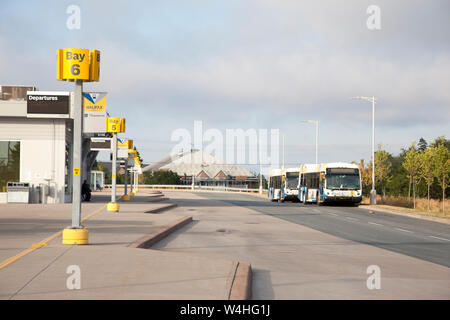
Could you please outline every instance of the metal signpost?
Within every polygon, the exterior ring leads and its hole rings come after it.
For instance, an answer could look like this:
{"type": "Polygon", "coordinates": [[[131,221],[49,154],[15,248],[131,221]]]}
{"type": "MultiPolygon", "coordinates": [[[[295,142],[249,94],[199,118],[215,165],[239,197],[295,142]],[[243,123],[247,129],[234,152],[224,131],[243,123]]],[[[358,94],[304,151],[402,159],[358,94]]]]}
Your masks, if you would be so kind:
{"type": "Polygon", "coordinates": [[[112,155],[112,188],[111,201],[107,205],[107,211],[118,212],[119,210],[119,205],[116,201],[116,177],[117,171],[116,173],[117,163],[117,133],[125,132],[125,118],[107,118],[107,124],[106,128],[107,132],[113,133],[112,148],[111,147],[112,155]]]}
{"type": "Polygon", "coordinates": [[[372,103],[372,160],[372,187],[370,193],[370,205],[375,205],[376,203],[376,198],[375,177],[375,107],[376,99],[374,96],[370,97],[359,96],[357,97],[353,97],[353,99],[357,99],[364,100],[368,101],[372,103]]]}
{"type": "Polygon", "coordinates": [[[74,81],[73,105],[72,103],[74,124],[73,133],[73,140],[72,163],[73,168],[72,187],[72,226],[68,227],[63,230],[62,244],[88,244],[88,230],[81,225],[81,183],[83,172],[81,171],[82,165],[82,145],[83,125],[82,116],[83,112],[82,107],[82,103],[83,81],[99,81],[100,52],[96,50],[89,51],[89,49],[79,49],[70,48],[66,49],[57,49],[57,80],[65,80],[74,81]]]}
{"type": "Polygon", "coordinates": [[[133,140],[127,139],[128,140],[122,139],[118,139],[118,156],[121,160],[121,164],[123,160],[124,176],[125,174],[124,181],[124,195],[120,198],[124,201],[129,201],[130,199],[127,188],[128,188],[128,155],[129,149],[133,149],[133,140]]]}
{"type": "Polygon", "coordinates": [[[128,195],[133,196],[134,196],[136,192],[135,183],[135,167],[137,159],[138,159],[136,150],[129,150],[128,152],[129,158],[128,156],[128,161],[130,165],[130,194],[128,195]]]}

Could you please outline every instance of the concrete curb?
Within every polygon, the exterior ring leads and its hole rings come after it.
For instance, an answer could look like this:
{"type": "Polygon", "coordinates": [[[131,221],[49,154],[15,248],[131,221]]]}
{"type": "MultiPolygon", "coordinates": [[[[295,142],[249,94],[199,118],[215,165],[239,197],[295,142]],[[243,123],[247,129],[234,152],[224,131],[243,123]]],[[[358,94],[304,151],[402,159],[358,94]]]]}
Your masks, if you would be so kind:
{"type": "Polygon", "coordinates": [[[238,262],[238,264],[234,276],[229,296],[229,300],[250,300],[252,297],[252,269],[249,263],[242,262],[238,262]]]}
{"type": "Polygon", "coordinates": [[[163,197],[157,197],[154,199],[152,199],[147,202],[151,202],[154,203],[163,201],[168,200],[169,200],[169,198],[163,197]]]}
{"type": "MultiPolygon", "coordinates": [[[[177,207],[177,204],[172,203],[161,207],[154,209],[146,211],[144,212],[147,213],[159,213],[163,211],[168,210],[172,208],[177,207]]],[[[152,202],[151,200],[150,202],[152,202]]]]}
{"type": "Polygon", "coordinates": [[[157,193],[159,194],[154,194],[146,195],[151,198],[157,198],[162,197],[165,195],[161,193],[157,193]]]}
{"type": "Polygon", "coordinates": [[[182,218],[174,223],[166,227],[161,228],[161,229],[154,233],[143,237],[139,239],[135,242],[127,246],[135,249],[136,248],[140,248],[147,249],[158,242],[166,237],[173,232],[179,229],[193,221],[192,216],[187,216],[182,218]]]}
{"type": "Polygon", "coordinates": [[[359,206],[359,208],[376,211],[384,212],[397,215],[406,216],[413,218],[415,218],[425,220],[442,223],[446,224],[450,224],[450,220],[448,219],[442,218],[423,215],[412,213],[403,212],[395,211],[383,208],[376,207],[376,206],[367,205],[365,206],[359,206]]]}

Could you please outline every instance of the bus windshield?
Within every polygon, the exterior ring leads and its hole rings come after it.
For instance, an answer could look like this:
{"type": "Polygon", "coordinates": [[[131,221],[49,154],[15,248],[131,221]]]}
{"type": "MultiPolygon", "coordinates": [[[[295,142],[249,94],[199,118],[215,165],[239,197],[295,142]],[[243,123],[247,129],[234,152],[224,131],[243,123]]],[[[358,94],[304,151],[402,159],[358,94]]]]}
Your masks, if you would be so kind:
{"type": "Polygon", "coordinates": [[[326,176],[326,187],[329,189],[339,189],[343,190],[348,189],[356,190],[360,189],[360,178],[358,170],[350,169],[345,170],[341,169],[328,169],[326,176]]]}
{"type": "Polygon", "coordinates": [[[299,176],[299,172],[289,172],[287,173],[286,174],[286,183],[287,189],[297,189],[299,176]]]}

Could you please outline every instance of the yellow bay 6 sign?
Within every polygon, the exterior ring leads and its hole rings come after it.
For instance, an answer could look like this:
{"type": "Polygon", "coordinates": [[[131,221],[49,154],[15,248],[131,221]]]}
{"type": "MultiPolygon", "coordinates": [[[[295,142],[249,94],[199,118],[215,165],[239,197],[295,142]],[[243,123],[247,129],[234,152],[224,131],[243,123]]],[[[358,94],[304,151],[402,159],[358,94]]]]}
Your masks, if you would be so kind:
{"type": "Polygon", "coordinates": [[[125,132],[125,118],[107,118],[106,130],[107,132],[116,133],[121,133],[125,132]]]}
{"type": "Polygon", "coordinates": [[[99,81],[100,65],[100,52],[97,50],[81,49],[69,48],[65,49],[57,49],[57,80],[74,80],[95,81],[99,81]]]}

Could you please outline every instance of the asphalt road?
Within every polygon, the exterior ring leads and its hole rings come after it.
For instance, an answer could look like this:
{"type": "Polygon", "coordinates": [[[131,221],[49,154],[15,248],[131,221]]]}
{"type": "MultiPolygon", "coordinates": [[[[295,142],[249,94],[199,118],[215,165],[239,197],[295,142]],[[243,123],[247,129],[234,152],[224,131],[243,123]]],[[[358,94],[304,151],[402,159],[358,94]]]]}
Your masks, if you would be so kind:
{"type": "Polygon", "coordinates": [[[450,225],[377,211],[368,212],[369,210],[351,206],[319,206],[312,204],[307,205],[289,202],[281,203],[273,202],[250,195],[231,193],[206,193],[196,193],[205,198],[217,200],[234,205],[246,207],[268,215],[317,230],[338,237],[381,248],[445,266],[450,268],[450,225]]]}

